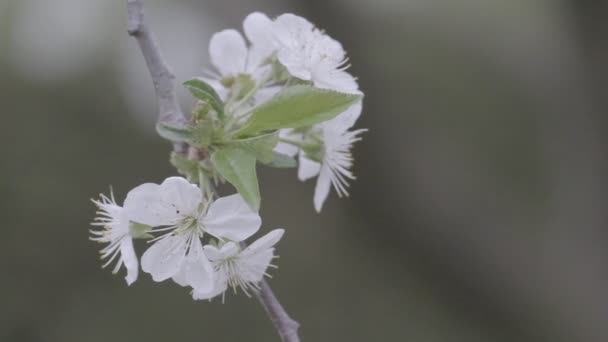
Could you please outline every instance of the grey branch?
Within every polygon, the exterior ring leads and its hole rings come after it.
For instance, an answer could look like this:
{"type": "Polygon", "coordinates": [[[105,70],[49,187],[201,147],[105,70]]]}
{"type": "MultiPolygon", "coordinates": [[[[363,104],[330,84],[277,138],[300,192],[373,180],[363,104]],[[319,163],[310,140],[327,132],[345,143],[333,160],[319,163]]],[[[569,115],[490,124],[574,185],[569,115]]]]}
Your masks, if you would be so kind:
{"type": "Polygon", "coordinates": [[[254,293],[256,297],[264,308],[273,323],[283,342],[299,342],[300,340],[298,334],[299,323],[291,319],[281,304],[276,297],[267,281],[263,279],[260,283],[260,290],[254,293]]]}
{"type": "MultiPolygon", "coordinates": [[[[159,122],[184,122],[185,118],[180,108],[175,91],[175,77],[170,70],[161,53],[159,46],[155,37],[144,21],[143,4],[142,0],[127,0],[128,16],[128,33],[136,39],[145,60],[153,82],[159,107],[159,122]]],[[[283,342],[300,342],[297,331],[300,324],[290,318],[266,281],[262,280],[260,284],[260,290],[255,292],[256,297],[264,308],[278,332],[283,342]]],[[[183,151],[183,146],[176,145],[174,149],[183,151]]]]}
{"type": "Polygon", "coordinates": [[[144,20],[143,0],[127,0],[128,18],[128,33],[137,40],[137,42],[143,55],[152,78],[159,107],[159,122],[180,122],[186,120],[180,108],[175,90],[175,77],[171,71],[162,55],[156,38],[151,30],[147,26],[144,20]]]}

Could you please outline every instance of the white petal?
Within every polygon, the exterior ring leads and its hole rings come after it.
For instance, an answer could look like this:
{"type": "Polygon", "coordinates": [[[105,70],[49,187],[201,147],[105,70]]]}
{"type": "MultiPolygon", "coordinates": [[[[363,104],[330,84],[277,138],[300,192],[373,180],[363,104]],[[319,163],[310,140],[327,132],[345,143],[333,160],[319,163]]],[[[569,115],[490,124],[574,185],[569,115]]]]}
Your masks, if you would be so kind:
{"type": "Polygon", "coordinates": [[[220,248],[216,248],[218,247],[211,245],[207,245],[203,247],[205,253],[208,259],[212,261],[216,261],[226,259],[233,256],[237,255],[240,250],[239,244],[233,242],[229,242],[225,244],[220,248]]]}
{"type": "Polygon", "coordinates": [[[180,177],[169,177],[160,185],[149,183],[138,186],[129,192],[125,201],[125,207],[126,213],[130,220],[153,226],[170,225],[175,225],[186,216],[190,216],[195,215],[202,196],[197,186],[180,177]]]}
{"type": "Polygon", "coordinates": [[[121,251],[120,251],[123,262],[127,271],[126,280],[128,285],[130,285],[137,280],[138,276],[139,265],[137,257],[133,247],[132,238],[126,237],[121,240],[121,251]]]}
{"type": "Polygon", "coordinates": [[[184,235],[178,236],[168,236],[156,242],[144,252],[141,260],[142,270],[151,274],[154,281],[160,282],[172,277],[179,272],[182,266],[187,248],[187,241],[184,235]]]}
{"type": "Polygon", "coordinates": [[[262,280],[265,274],[267,269],[271,262],[274,257],[274,248],[269,248],[257,252],[257,253],[249,255],[250,256],[240,258],[240,269],[242,270],[240,276],[243,280],[254,283],[256,283],[262,280]]]}
{"type": "Polygon", "coordinates": [[[295,47],[310,39],[314,29],[314,25],[304,18],[298,16],[293,14],[287,13],[276,18],[273,24],[273,30],[272,30],[276,40],[281,44],[287,47],[295,47]]]}
{"type": "Polygon", "coordinates": [[[334,118],[322,124],[325,127],[330,127],[340,132],[344,132],[351,128],[355,123],[360,116],[362,112],[362,101],[359,101],[351,106],[345,111],[334,118]]]}
{"type": "Polygon", "coordinates": [[[263,64],[265,60],[271,56],[275,49],[274,38],[272,31],[273,23],[265,14],[258,12],[254,12],[246,17],[243,24],[245,34],[252,45],[249,51],[247,63],[247,70],[250,72],[255,72],[263,64]]]}
{"type": "Polygon", "coordinates": [[[261,225],[261,219],[258,213],[252,210],[239,193],[229,196],[220,198],[212,203],[202,221],[202,223],[207,232],[217,237],[228,239],[234,241],[243,241],[255,233],[261,225]]]}
{"type": "Polygon", "coordinates": [[[314,206],[317,212],[320,212],[324,203],[328,196],[331,186],[331,171],[328,166],[323,165],[320,172],[315,189],[314,196],[314,206]]]}
{"type": "Polygon", "coordinates": [[[283,229],[275,229],[258,239],[250,245],[244,249],[240,256],[245,257],[254,254],[260,251],[271,248],[277,243],[278,243],[284,234],[285,230],[283,229]]]}
{"type": "Polygon", "coordinates": [[[289,74],[300,79],[305,80],[313,80],[313,75],[307,61],[303,59],[301,55],[302,51],[293,51],[285,49],[280,49],[277,55],[278,61],[288,70],[289,74]]]}
{"type": "Polygon", "coordinates": [[[206,291],[202,291],[199,289],[193,289],[192,295],[194,300],[201,300],[210,299],[218,295],[223,293],[227,288],[227,280],[225,274],[222,272],[215,272],[214,279],[215,277],[214,285],[210,290],[206,291]]]}
{"type": "Polygon", "coordinates": [[[183,287],[185,287],[189,286],[186,275],[186,269],[185,264],[187,263],[183,263],[181,268],[180,269],[172,278],[177,284],[183,287]]]}
{"type": "Polygon", "coordinates": [[[237,30],[229,29],[214,34],[210,42],[209,51],[212,64],[215,66],[223,77],[235,76],[245,72],[245,62],[246,64],[248,50],[245,42],[242,36],[237,30]]]}
{"type": "Polygon", "coordinates": [[[303,153],[300,153],[299,158],[299,162],[298,177],[301,181],[305,181],[318,175],[321,168],[321,164],[315,161],[313,161],[305,157],[303,153]]]}
{"type": "Polygon", "coordinates": [[[271,44],[273,37],[272,28],[273,24],[270,18],[266,14],[259,12],[253,12],[247,16],[244,20],[243,26],[245,34],[249,41],[254,45],[262,45],[271,44]]]}
{"type": "Polygon", "coordinates": [[[191,245],[186,259],[185,268],[186,282],[192,287],[202,292],[206,292],[212,290],[215,281],[213,268],[210,262],[207,258],[203,250],[200,240],[196,239],[191,245]]]}
{"type": "Polygon", "coordinates": [[[328,89],[344,93],[355,94],[361,94],[358,88],[358,84],[355,78],[347,72],[342,70],[326,70],[322,68],[319,70],[315,70],[314,74],[312,78],[316,87],[324,89],[328,89]]]}

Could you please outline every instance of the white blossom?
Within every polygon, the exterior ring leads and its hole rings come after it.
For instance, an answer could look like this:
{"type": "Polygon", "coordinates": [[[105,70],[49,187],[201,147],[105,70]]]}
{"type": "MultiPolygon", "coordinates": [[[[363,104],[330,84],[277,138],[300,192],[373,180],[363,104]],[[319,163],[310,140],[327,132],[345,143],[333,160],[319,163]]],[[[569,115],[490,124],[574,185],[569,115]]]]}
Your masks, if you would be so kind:
{"type": "Polygon", "coordinates": [[[186,282],[189,286],[206,292],[213,287],[214,276],[211,264],[203,251],[201,239],[207,233],[221,240],[241,241],[251,236],[259,229],[261,222],[259,215],[250,209],[242,197],[237,194],[221,198],[213,202],[207,201],[203,204],[203,197],[199,188],[182,177],[169,177],[161,185],[150,183],[141,185],[130,191],[125,201],[125,206],[130,220],[155,227],[151,232],[166,232],[155,240],[154,244],[142,255],[142,268],[145,272],[150,273],[155,281],[163,281],[172,277],[178,283],[186,282]]]}
{"type": "Polygon", "coordinates": [[[293,14],[282,14],[273,23],[273,32],[278,50],[277,57],[280,63],[286,67],[290,74],[300,79],[313,82],[316,87],[347,93],[359,93],[357,83],[354,77],[345,71],[349,66],[345,51],[340,43],[315,27],[307,20],[293,14]]]}
{"type": "Polygon", "coordinates": [[[103,267],[108,267],[117,257],[118,259],[112,273],[117,273],[123,264],[127,270],[127,274],[125,278],[128,285],[131,285],[137,279],[139,266],[137,257],[134,250],[129,224],[129,220],[123,207],[117,205],[113,193],[110,191],[110,198],[102,194],[99,200],[93,200],[93,203],[98,207],[97,216],[92,224],[94,226],[101,227],[101,230],[90,230],[92,235],[91,240],[109,244],[101,250],[101,258],[107,260],[103,267]]]}
{"type": "Polygon", "coordinates": [[[367,129],[350,130],[362,112],[362,102],[353,105],[348,109],[333,119],[311,127],[307,132],[289,129],[280,131],[279,135],[285,141],[289,141],[293,143],[280,142],[274,151],[291,156],[298,155],[298,178],[303,182],[318,175],[313,201],[316,211],[320,212],[332,185],[340,197],[348,196],[348,181],[356,179],[351,170],[353,163],[351,150],[354,143],[360,140],[359,135],[367,129]],[[313,146],[312,151],[305,151],[307,146],[313,146]],[[316,155],[312,155],[317,150],[316,155]]]}
{"type": "Polygon", "coordinates": [[[243,75],[249,75],[257,82],[261,82],[268,74],[271,70],[270,65],[265,65],[265,61],[272,55],[275,49],[271,31],[272,27],[272,22],[264,13],[254,12],[246,17],[243,24],[245,34],[249,42],[249,47],[242,34],[236,30],[232,29],[224,30],[214,34],[210,40],[209,51],[211,62],[219,74],[212,78],[205,80],[209,83],[222,95],[226,94],[227,90],[222,88],[222,80],[230,79],[243,75]]]}
{"type": "Polygon", "coordinates": [[[240,245],[234,242],[229,242],[219,247],[212,245],[208,245],[204,247],[205,253],[214,266],[216,281],[213,288],[207,291],[202,291],[198,289],[193,289],[193,298],[197,300],[206,299],[210,299],[225,292],[228,288],[232,288],[236,292],[238,287],[249,296],[249,291],[255,290],[259,290],[259,282],[263,279],[264,275],[268,276],[267,271],[268,267],[275,267],[271,262],[276,257],[274,254],[274,246],[282,237],[284,233],[284,229],[275,229],[254,242],[248,247],[241,249],[240,245]]]}

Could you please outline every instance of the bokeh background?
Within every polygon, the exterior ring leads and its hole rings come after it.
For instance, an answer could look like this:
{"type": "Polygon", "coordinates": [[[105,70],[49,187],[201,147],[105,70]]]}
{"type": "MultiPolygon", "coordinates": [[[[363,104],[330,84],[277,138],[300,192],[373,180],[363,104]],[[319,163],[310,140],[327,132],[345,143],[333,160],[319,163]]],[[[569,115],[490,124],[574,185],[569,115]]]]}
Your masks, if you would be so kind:
{"type": "MultiPolygon", "coordinates": [[[[264,230],[286,226],[288,232],[278,248],[281,260],[271,284],[293,317],[300,321],[302,341],[500,341],[603,342],[608,340],[608,186],[608,4],[602,1],[498,0],[290,0],[147,1],[147,15],[180,82],[209,68],[206,52],[210,35],[224,28],[239,28],[245,15],[258,9],[274,16],[288,11],[306,16],[343,43],[366,95],[364,115],[357,126],[370,128],[356,148],[356,180],[349,200],[331,197],[320,216],[312,207],[313,184],[297,182],[294,170],[261,169],[264,230]]],[[[94,208],[89,199],[113,186],[119,199],[140,182],[157,182],[174,173],[167,161],[170,146],[154,135],[156,108],[152,87],[138,48],[126,33],[125,1],[87,0],[0,0],[0,281],[0,342],[197,341],[279,341],[258,303],[242,295],[228,297],[227,304],[192,301],[186,290],[170,283],[154,283],[146,273],[131,287],[99,265],[96,245],[86,239],[94,208]]],[[[179,90],[185,109],[193,103],[185,92],[179,90]]]]}

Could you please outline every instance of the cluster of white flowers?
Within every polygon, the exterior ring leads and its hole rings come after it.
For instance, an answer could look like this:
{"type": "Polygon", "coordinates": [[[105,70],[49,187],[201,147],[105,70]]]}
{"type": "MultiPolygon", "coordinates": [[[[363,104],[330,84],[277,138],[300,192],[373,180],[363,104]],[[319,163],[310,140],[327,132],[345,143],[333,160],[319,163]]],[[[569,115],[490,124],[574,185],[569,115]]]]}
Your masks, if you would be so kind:
{"type": "MultiPolygon", "coordinates": [[[[349,67],[345,51],[340,43],[316,27],[306,19],[293,14],[283,14],[273,20],[263,13],[255,12],[246,17],[243,24],[244,32],[250,43],[249,47],[240,33],[232,29],[221,31],[212,37],[209,50],[212,63],[220,74],[206,79],[224,98],[228,95],[232,78],[240,76],[250,76],[256,83],[256,94],[248,105],[253,107],[263,102],[278,92],[281,88],[278,84],[276,74],[277,65],[284,67],[289,75],[287,83],[291,80],[310,82],[317,88],[352,94],[362,94],[354,77],[345,70],[349,67]]],[[[318,176],[314,197],[314,208],[320,212],[332,185],[340,197],[348,195],[348,180],[355,179],[351,171],[353,160],[351,152],[352,145],[360,139],[358,135],[367,129],[350,130],[362,112],[362,103],[359,101],[333,119],[310,127],[280,130],[281,141],[274,150],[292,157],[298,155],[299,165],[298,178],[303,181],[318,176]]]]}
{"type": "Polygon", "coordinates": [[[139,266],[132,239],[146,236],[152,244],[141,256],[141,267],[144,272],[150,273],[153,279],[158,282],[170,279],[183,286],[191,287],[194,299],[209,299],[223,293],[229,287],[247,290],[257,287],[274,257],[274,246],[284,234],[282,229],[273,230],[247,247],[242,248],[240,243],[255,234],[261,226],[261,220],[257,212],[250,209],[241,196],[237,194],[213,200],[204,197],[199,187],[180,177],[170,177],[160,184],[147,183],[130,190],[122,207],[117,204],[114,197],[101,196],[101,200],[93,202],[98,206],[98,217],[94,223],[103,229],[92,231],[94,240],[108,244],[101,252],[102,259],[108,259],[104,266],[118,258],[114,273],[124,264],[127,271],[126,281],[129,285],[137,279],[139,266]]]}
{"type": "Polygon", "coordinates": [[[184,83],[199,100],[188,123],[159,123],[158,134],[175,143],[188,144],[190,154],[172,153],[171,162],[186,178],[170,177],[160,184],[147,183],[134,188],[127,195],[123,206],[118,205],[112,193],[93,201],[98,208],[91,239],[104,244],[100,257],[106,260],[104,267],[115,261],[114,274],[124,265],[127,271],[126,279],[128,284],[135,282],[140,268],[158,282],[170,279],[182,286],[191,288],[193,299],[208,299],[224,294],[228,288],[241,289],[247,294],[258,287],[275,257],[274,248],[283,235],[284,229],[273,230],[247,246],[244,241],[254,235],[262,225],[259,213],[260,197],[256,172],[257,163],[278,167],[298,167],[298,178],[303,181],[317,176],[313,207],[320,212],[332,186],[340,197],[348,195],[348,181],[354,179],[351,169],[353,164],[351,148],[365,129],[352,129],[362,111],[362,94],[355,78],[346,71],[348,61],[342,45],[305,19],[292,14],[284,14],[274,19],[256,11],[245,18],[243,26],[247,41],[237,30],[225,30],[215,34],[210,41],[209,52],[213,69],[208,75],[184,83]],[[230,182],[239,193],[218,199],[213,183],[230,182]],[[132,239],[145,239],[150,245],[138,261],[132,239]]]}

